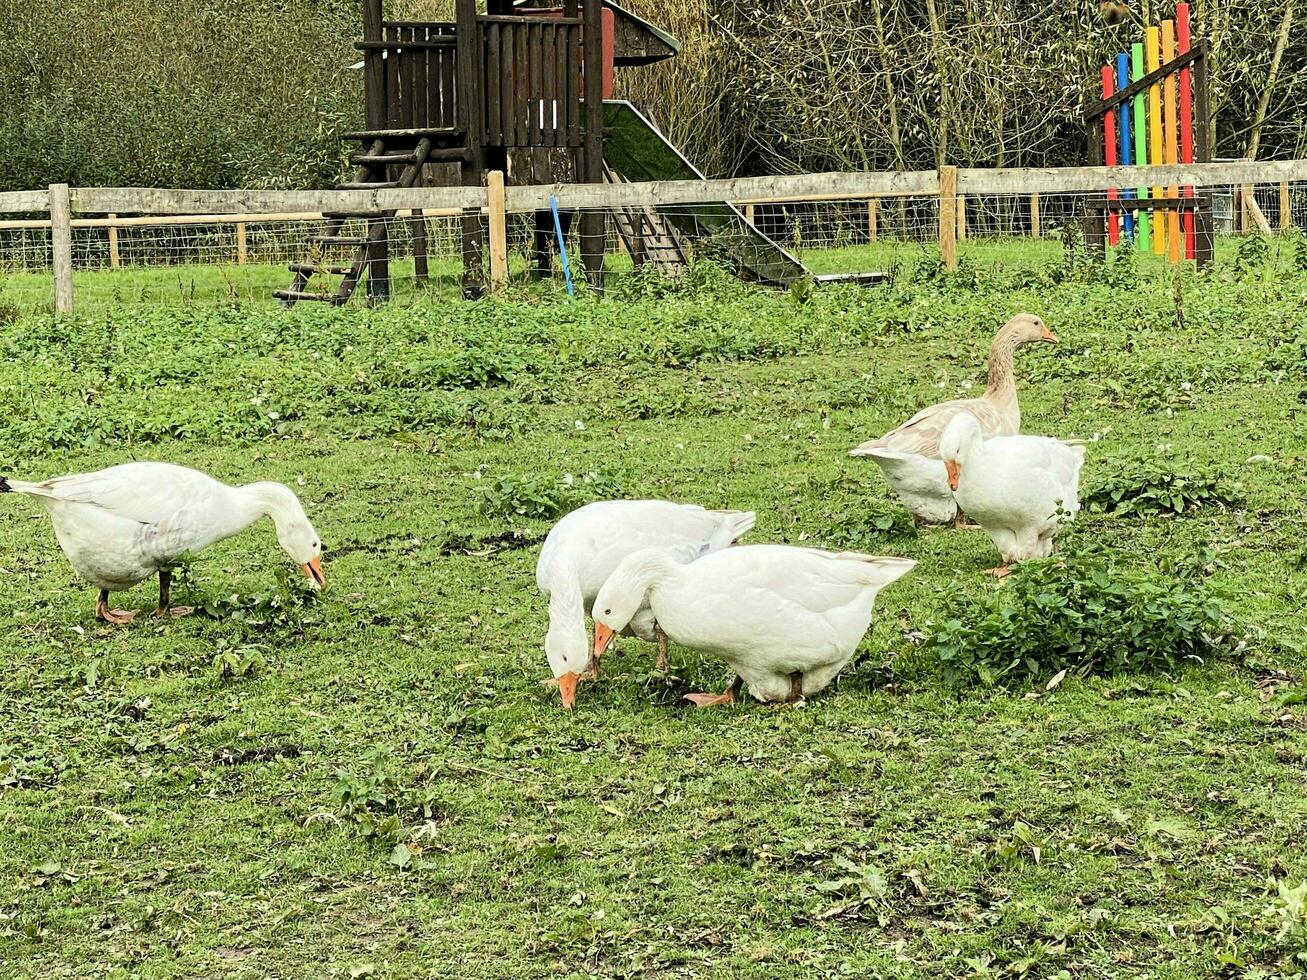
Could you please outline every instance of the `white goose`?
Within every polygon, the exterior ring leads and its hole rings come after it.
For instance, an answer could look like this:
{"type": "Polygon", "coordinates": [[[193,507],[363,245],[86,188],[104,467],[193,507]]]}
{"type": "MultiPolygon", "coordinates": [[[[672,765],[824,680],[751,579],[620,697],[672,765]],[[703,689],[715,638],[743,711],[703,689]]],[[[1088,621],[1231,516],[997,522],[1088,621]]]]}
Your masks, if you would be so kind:
{"type": "Polygon", "coordinates": [[[952,400],[923,409],[902,425],[879,438],[864,443],[850,451],[849,455],[871,457],[880,467],[886,480],[919,525],[962,521],[950,490],[939,454],[939,439],[948,423],[961,412],[969,413],[977,419],[985,436],[1015,435],[1020,429],[1021,416],[1013,375],[1015,350],[1024,344],[1041,341],[1054,344],[1059,341],[1038,316],[1022,313],[1011,318],[995,335],[988,358],[988,385],[979,398],[952,400]]]}
{"type": "MultiPolygon", "coordinates": [[[[184,554],[195,553],[246,528],[265,515],[273,520],[280,545],[315,585],[324,585],[320,540],[296,495],[282,484],[263,482],[233,488],[195,470],[159,462],[133,462],[95,472],[30,483],[0,478],[0,490],[34,497],[49,513],[59,543],[76,572],[99,589],[96,617],[112,624],[130,623],[137,613],[109,608],[109,593],[127,590],[157,573],[161,585],[157,615],[170,611],[171,566],[184,554]]],[[[173,616],[187,615],[191,608],[174,608],[173,616]]]]}
{"type": "Polygon", "coordinates": [[[723,695],[695,694],[687,697],[700,707],[730,702],[745,683],[753,697],[763,701],[794,701],[825,688],[849,661],[870,624],[876,592],[914,568],[915,560],[776,545],[746,545],[710,554],[689,564],[679,564],[663,550],[645,550],[627,557],[605,583],[594,602],[595,652],[600,655],[615,633],[624,630],[647,601],[662,630],[676,643],[719,656],[737,673],[735,679],[723,695]]]}
{"type": "Polygon", "coordinates": [[[1024,435],[984,439],[978,420],[966,413],[953,418],[939,442],[948,480],[960,507],[985,530],[1001,554],[1003,565],[988,571],[1000,577],[1007,574],[1011,562],[1050,556],[1061,521],[1079,511],[1078,484],[1085,453],[1084,445],[1069,445],[1057,439],[1024,435]]]}
{"type": "MultiPolygon", "coordinates": [[[[597,593],[613,571],[630,553],[649,548],[673,549],[672,558],[679,562],[693,561],[703,554],[730,546],[752,527],[757,516],[753,512],[709,511],[701,507],[658,500],[616,501],[596,501],[569,513],[552,528],[543,545],[536,567],[537,586],[549,597],[550,624],[544,647],[565,708],[572,708],[579,679],[597,674],[598,658],[591,658],[585,622],[597,593]]],[[[667,670],[666,638],[646,604],[641,606],[631,616],[628,632],[659,645],[658,669],[667,670]]]]}

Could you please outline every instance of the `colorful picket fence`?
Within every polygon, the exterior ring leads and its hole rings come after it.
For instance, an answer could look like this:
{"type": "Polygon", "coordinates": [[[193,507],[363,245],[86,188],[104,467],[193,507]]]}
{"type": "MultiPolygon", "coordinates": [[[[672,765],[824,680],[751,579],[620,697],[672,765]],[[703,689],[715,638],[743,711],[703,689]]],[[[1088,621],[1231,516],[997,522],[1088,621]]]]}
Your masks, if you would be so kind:
{"type": "MultiPolygon", "coordinates": [[[[1174,18],[1145,27],[1143,36],[1101,69],[1101,102],[1089,110],[1091,155],[1096,163],[1110,166],[1207,162],[1210,158],[1207,119],[1206,49],[1203,41],[1194,42],[1189,3],[1177,3],[1174,18]]],[[[1092,208],[1090,219],[1105,225],[1106,244],[1117,245],[1124,239],[1133,242],[1138,249],[1168,256],[1172,262],[1195,258],[1201,263],[1210,257],[1210,228],[1201,227],[1211,216],[1192,187],[1158,186],[1110,190],[1100,208],[1092,208]]],[[[1087,228],[1092,245],[1102,236],[1100,230],[1087,228]]]]}

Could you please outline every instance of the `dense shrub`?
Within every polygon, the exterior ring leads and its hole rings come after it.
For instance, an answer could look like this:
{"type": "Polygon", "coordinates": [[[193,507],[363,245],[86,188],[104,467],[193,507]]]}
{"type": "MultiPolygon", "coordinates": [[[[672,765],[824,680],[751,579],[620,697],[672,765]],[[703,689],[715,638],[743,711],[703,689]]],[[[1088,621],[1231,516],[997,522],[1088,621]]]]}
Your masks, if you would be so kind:
{"type": "Polygon", "coordinates": [[[1232,623],[1221,601],[1212,594],[1196,567],[1177,567],[1156,572],[1125,569],[1106,557],[1086,556],[1019,563],[1003,586],[980,596],[955,594],[944,615],[930,626],[922,649],[938,661],[947,679],[954,683],[1016,684],[1047,680],[1064,668],[1082,675],[1132,671],[1165,671],[1205,660],[1216,641],[1233,630],[1232,623]]]}
{"type": "Polygon", "coordinates": [[[1241,487],[1232,481],[1218,468],[1188,459],[1178,461],[1160,453],[1145,457],[1122,457],[1105,460],[1095,466],[1098,476],[1082,499],[1082,506],[1091,511],[1129,515],[1147,515],[1169,513],[1180,515],[1205,506],[1235,507],[1241,502],[1241,487]]]}

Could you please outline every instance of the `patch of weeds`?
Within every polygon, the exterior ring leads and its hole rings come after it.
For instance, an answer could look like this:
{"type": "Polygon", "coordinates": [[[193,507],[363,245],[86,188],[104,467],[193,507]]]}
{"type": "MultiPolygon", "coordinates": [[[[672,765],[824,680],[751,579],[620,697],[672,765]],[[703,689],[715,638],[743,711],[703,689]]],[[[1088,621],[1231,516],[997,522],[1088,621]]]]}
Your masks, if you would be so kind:
{"type": "Polygon", "coordinates": [[[252,678],[266,671],[269,663],[258,645],[221,648],[212,661],[219,681],[228,681],[243,678],[252,678]]]}
{"type": "Polygon", "coordinates": [[[1287,947],[1292,957],[1307,965],[1307,880],[1292,888],[1285,881],[1274,882],[1278,892],[1266,913],[1277,929],[1276,939],[1287,947]]]}
{"type": "Polygon", "coordinates": [[[253,628],[301,627],[315,621],[306,616],[306,611],[314,606],[318,593],[303,580],[294,577],[284,568],[279,567],[276,571],[278,587],[275,592],[205,598],[196,603],[198,609],[214,620],[238,622],[253,628]]]}
{"type": "Polygon", "coordinates": [[[1264,273],[1266,267],[1270,249],[1269,243],[1266,237],[1260,234],[1253,233],[1243,237],[1238,246],[1234,266],[1236,274],[1241,278],[1245,278],[1251,275],[1264,273]]]}
{"type": "Polygon", "coordinates": [[[484,480],[478,488],[479,497],[478,508],[485,516],[507,518],[517,517],[552,519],[593,500],[611,498],[620,495],[620,483],[612,473],[605,471],[591,471],[578,478],[569,473],[554,482],[531,476],[511,475],[484,480]]]}
{"type": "Polygon", "coordinates": [[[1016,685],[1047,680],[1065,669],[1079,675],[1176,670],[1189,663],[1200,663],[1234,633],[1235,626],[1223,603],[1211,592],[1195,564],[1144,571],[1117,566],[1107,557],[1091,555],[1059,560],[1054,558],[1019,563],[1003,586],[978,597],[956,592],[941,618],[929,624],[922,650],[937,660],[948,682],[1016,685]]]}
{"type": "Polygon", "coordinates": [[[886,913],[885,904],[890,896],[890,888],[886,876],[878,867],[868,864],[860,864],[844,856],[834,856],[830,863],[844,874],[818,883],[815,887],[819,893],[837,898],[837,904],[816,916],[820,919],[859,915],[875,919],[881,926],[888,924],[889,917],[886,913]]]}
{"type": "Polygon", "coordinates": [[[1131,515],[1186,514],[1203,507],[1238,507],[1242,502],[1242,486],[1228,479],[1223,471],[1214,466],[1187,460],[1181,469],[1170,456],[1159,453],[1148,457],[1131,456],[1105,460],[1096,466],[1099,480],[1082,496],[1082,507],[1091,512],[1131,515]]]}

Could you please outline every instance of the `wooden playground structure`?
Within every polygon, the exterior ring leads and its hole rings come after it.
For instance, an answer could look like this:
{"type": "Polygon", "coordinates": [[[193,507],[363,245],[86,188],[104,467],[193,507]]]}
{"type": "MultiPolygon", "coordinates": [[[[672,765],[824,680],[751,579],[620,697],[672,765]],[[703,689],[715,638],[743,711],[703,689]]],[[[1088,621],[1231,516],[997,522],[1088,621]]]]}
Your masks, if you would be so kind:
{"type": "MultiPolygon", "coordinates": [[[[649,65],[673,57],[679,49],[675,39],[608,0],[488,0],[486,14],[479,13],[476,0],[457,0],[453,24],[384,20],[382,0],[363,0],[363,35],[356,45],[363,53],[366,127],[343,137],[361,146],[349,157],[357,172],[341,189],[360,190],[446,186],[502,188],[504,183],[546,185],[619,183],[626,180],[703,179],[701,175],[631,103],[612,99],[615,68],[649,65]]],[[[761,234],[731,204],[717,203],[669,216],[652,207],[580,210],[579,261],[592,288],[602,289],[607,216],[633,261],[675,274],[687,264],[689,239],[706,233],[721,237],[736,257],[738,270],[759,281],[786,285],[807,272],[792,256],[761,234]]],[[[287,306],[310,300],[342,305],[365,278],[370,302],[384,302],[389,296],[389,231],[397,212],[381,209],[328,212],[304,259],[291,264],[292,283],[274,294],[287,306]]],[[[483,293],[486,226],[480,211],[469,210],[461,217],[463,292],[471,298],[483,293]]],[[[562,249],[573,213],[552,208],[535,212],[532,267],[537,276],[551,273],[555,245],[562,249]]],[[[410,219],[416,278],[426,279],[427,262],[424,220],[420,212],[410,219]]]]}
{"type": "MultiPolygon", "coordinates": [[[[1212,160],[1207,41],[1193,38],[1189,3],[1177,3],[1174,19],[1145,27],[1144,37],[1101,69],[1101,100],[1086,111],[1092,165],[1201,164],[1212,160]]],[[[1125,238],[1141,250],[1167,256],[1172,263],[1192,258],[1201,268],[1213,258],[1212,206],[1210,193],[1195,193],[1194,187],[1156,186],[1109,190],[1105,196],[1087,201],[1084,223],[1084,240],[1093,252],[1102,255],[1106,245],[1117,245],[1125,238]]]]}

